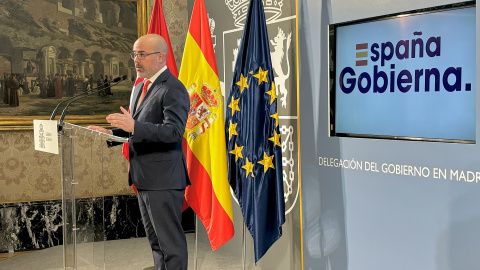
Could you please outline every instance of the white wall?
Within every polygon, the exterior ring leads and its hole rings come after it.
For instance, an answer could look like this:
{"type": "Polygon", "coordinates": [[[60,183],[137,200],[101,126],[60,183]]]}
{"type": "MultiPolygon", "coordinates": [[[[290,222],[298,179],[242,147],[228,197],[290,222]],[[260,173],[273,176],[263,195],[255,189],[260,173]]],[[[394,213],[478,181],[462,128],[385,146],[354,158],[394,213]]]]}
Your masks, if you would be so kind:
{"type": "MultiPolygon", "coordinates": [[[[327,65],[327,24],[342,22],[451,3],[456,1],[388,1],[353,1],[341,0],[331,1],[299,0],[300,103],[301,158],[303,221],[304,269],[399,270],[409,269],[434,270],[462,270],[479,269],[480,257],[476,254],[480,247],[480,235],[477,230],[480,223],[480,184],[436,179],[432,177],[418,177],[360,170],[352,170],[319,165],[319,157],[346,159],[393,164],[400,164],[480,172],[480,148],[478,144],[464,144],[329,137],[329,115],[327,65]]],[[[480,100],[477,94],[476,105],[480,106],[480,100]]],[[[477,125],[477,142],[480,133],[477,125]]],[[[477,75],[479,73],[477,56],[477,75]]]]}

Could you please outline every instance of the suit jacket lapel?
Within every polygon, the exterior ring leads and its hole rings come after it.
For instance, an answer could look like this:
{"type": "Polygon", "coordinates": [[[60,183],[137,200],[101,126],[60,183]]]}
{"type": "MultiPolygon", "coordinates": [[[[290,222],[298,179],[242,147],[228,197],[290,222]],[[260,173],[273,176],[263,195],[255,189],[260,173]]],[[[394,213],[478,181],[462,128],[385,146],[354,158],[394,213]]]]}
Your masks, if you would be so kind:
{"type": "MultiPolygon", "coordinates": [[[[158,78],[153,82],[145,96],[142,102],[139,106],[134,112],[133,116],[135,119],[135,117],[155,94],[157,92],[164,86],[164,83],[168,78],[171,74],[171,73],[168,68],[163,72],[162,72],[158,78]]],[[[139,98],[140,93],[141,95],[141,89],[143,88],[143,84],[142,82],[141,87],[135,89],[135,91],[137,95],[137,101],[139,98]]]]}
{"type": "Polygon", "coordinates": [[[132,95],[130,107],[130,111],[132,116],[136,113],[137,110],[136,105],[140,96],[141,90],[143,86],[143,82],[138,84],[134,87],[134,89],[132,95]]]}

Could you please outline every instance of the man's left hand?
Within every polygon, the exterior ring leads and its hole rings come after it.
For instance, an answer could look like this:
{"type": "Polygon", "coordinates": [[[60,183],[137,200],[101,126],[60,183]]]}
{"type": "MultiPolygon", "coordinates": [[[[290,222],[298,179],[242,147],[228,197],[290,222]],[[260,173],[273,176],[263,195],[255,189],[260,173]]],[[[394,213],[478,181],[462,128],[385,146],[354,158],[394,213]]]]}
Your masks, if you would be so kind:
{"type": "Polygon", "coordinates": [[[116,113],[108,115],[106,119],[111,126],[119,128],[127,132],[133,133],[134,129],[135,121],[132,117],[129,112],[122,107],[120,107],[122,113],[116,113]]]}

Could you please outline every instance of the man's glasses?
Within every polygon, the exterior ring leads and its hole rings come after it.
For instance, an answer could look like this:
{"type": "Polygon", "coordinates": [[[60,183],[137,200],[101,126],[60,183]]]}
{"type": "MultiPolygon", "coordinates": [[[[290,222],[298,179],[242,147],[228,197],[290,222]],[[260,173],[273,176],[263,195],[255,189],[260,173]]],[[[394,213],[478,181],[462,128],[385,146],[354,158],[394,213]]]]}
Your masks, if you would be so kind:
{"type": "Polygon", "coordinates": [[[142,52],[138,53],[134,52],[131,52],[130,55],[133,60],[135,60],[136,57],[140,60],[146,59],[144,58],[149,55],[161,53],[161,52],[144,53],[142,52]]]}

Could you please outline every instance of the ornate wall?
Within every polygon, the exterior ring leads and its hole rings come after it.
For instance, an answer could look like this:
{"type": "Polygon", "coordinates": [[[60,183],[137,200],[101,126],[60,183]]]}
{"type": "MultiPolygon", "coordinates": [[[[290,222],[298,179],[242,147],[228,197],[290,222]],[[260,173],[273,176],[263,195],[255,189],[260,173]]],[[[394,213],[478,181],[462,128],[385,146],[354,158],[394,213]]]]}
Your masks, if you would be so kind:
{"type": "MultiPolygon", "coordinates": [[[[0,131],[0,244],[0,251],[39,249],[62,244],[62,238],[61,201],[62,197],[61,174],[61,163],[60,156],[41,152],[34,150],[33,129],[23,131],[0,131]]],[[[103,212],[110,213],[109,218],[114,217],[114,222],[107,227],[105,233],[108,239],[117,239],[144,236],[143,230],[137,231],[128,224],[141,224],[134,193],[127,183],[128,164],[121,153],[121,147],[108,148],[104,147],[93,147],[79,139],[75,148],[80,152],[75,161],[75,170],[77,179],[79,183],[77,187],[77,196],[79,203],[90,206],[83,209],[77,209],[81,216],[86,216],[95,221],[90,226],[95,222],[102,223],[101,217],[93,219],[92,213],[103,212]],[[104,195],[106,200],[98,204],[98,197],[104,195]]],[[[180,68],[188,25],[188,14],[186,1],[176,0],[163,0],[164,13],[177,65],[180,68]]],[[[154,0],[148,0],[150,15],[154,0]]]]}
{"type": "MultiPolygon", "coordinates": [[[[39,152],[34,150],[32,129],[25,131],[0,131],[0,203],[40,201],[61,199],[61,168],[59,156],[39,152]]],[[[163,0],[164,13],[177,65],[180,68],[188,25],[187,1],[173,0],[163,0]]],[[[106,195],[133,194],[132,190],[127,184],[127,172],[128,166],[121,153],[121,149],[117,147],[112,150],[111,159],[105,161],[108,168],[117,168],[111,183],[105,191],[106,195]]],[[[153,5],[154,0],[149,0],[149,10],[153,5]]]]}

